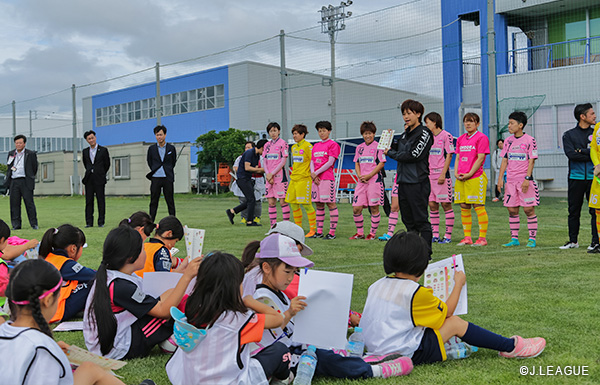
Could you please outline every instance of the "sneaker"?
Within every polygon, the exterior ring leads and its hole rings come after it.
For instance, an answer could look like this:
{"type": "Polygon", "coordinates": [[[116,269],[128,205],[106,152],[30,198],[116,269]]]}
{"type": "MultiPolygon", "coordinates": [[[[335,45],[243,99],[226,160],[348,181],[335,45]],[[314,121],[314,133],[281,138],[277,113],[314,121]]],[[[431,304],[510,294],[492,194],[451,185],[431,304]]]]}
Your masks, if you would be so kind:
{"type": "Polygon", "coordinates": [[[378,236],[378,240],[383,241],[387,241],[391,239],[391,236],[387,233],[383,235],[379,237],[378,236]]]}
{"type": "Polygon", "coordinates": [[[480,237],[475,243],[470,246],[474,246],[477,247],[480,246],[487,246],[488,244],[486,239],[480,237]]]}
{"type": "Polygon", "coordinates": [[[365,239],[368,240],[372,240],[376,239],[376,235],[374,234],[368,234],[365,239]]]}
{"type": "Polygon", "coordinates": [[[309,236],[307,234],[306,238],[322,238],[323,236],[323,234],[321,233],[313,233],[313,235],[309,236]]]}
{"type": "Polygon", "coordinates": [[[587,253],[591,254],[600,253],[600,245],[596,245],[596,247],[592,249],[587,251],[587,253]]]}
{"type": "Polygon", "coordinates": [[[241,220],[241,224],[246,224],[247,222],[246,218],[242,218],[241,220]]]}
{"type": "MultiPolygon", "coordinates": [[[[536,240],[534,239],[529,239],[527,243],[526,247],[533,248],[537,247],[536,246],[536,240]]],[[[598,251],[600,254],[600,248],[599,246],[598,251]]],[[[590,253],[590,251],[587,252],[590,253]]]]}
{"type": "Polygon", "coordinates": [[[593,242],[589,245],[591,246],[588,246],[587,250],[592,250],[600,244],[596,243],[593,242]]]}
{"type": "Polygon", "coordinates": [[[433,237],[432,239],[432,243],[439,243],[440,239],[439,237],[433,237]]]}
{"type": "Polygon", "coordinates": [[[380,366],[382,367],[382,377],[386,378],[398,376],[407,375],[412,371],[413,367],[412,360],[408,357],[401,357],[394,360],[382,363],[380,366]]]}
{"type": "Polygon", "coordinates": [[[364,234],[361,234],[357,233],[352,236],[348,238],[351,240],[364,239],[365,239],[365,238],[364,234]]]}
{"type": "Polygon", "coordinates": [[[464,239],[460,241],[457,245],[458,246],[472,245],[473,243],[472,238],[470,237],[465,237],[464,239]]]}
{"type": "Polygon", "coordinates": [[[259,217],[255,217],[254,220],[255,223],[259,223],[260,225],[261,221],[261,218],[259,217]]]}
{"type": "Polygon", "coordinates": [[[314,238],[314,237],[316,233],[314,230],[310,230],[305,236],[305,238],[314,238]]]}
{"type": "Polygon", "coordinates": [[[442,244],[449,244],[453,241],[452,240],[448,238],[444,238],[442,239],[437,243],[442,244]]]}
{"type": "Polygon", "coordinates": [[[323,239],[328,240],[332,240],[336,239],[336,236],[333,234],[327,233],[329,234],[326,234],[323,238],[323,239]]]}
{"type": "Polygon", "coordinates": [[[564,249],[562,250],[577,248],[579,247],[579,244],[577,242],[573,242],[569,241],[564,244],[564,245],[559,247],[559,249],[564,249]]]}
{"type": "Polygon", "coordinates": [[[507,358],[531,358],[539,356],[543,351],[546,345],[546,340],[540,337],[530,338],[523,338],[519,336],[511,336],[515,341],[515,347],[513,351],[509,352],[499,352],[499,356],[507,358]]]}
{"type": "Polygon", "coordinates": [[[163,353],[172,354],[174,353],[177,348],[177,345],[175,341],[172,336],[166,340],[158,344],[163,353]]]}
{"type": "MultiPolygon", "coordinates": [[[[507,247],[520,246],[520,242],[519,242],[518,238],[511,238],[511,241],[507,243],[502,245],[503,247],[507,247]]],[[[535,244],[535,241],[534,242],[535,244]]]]}
{"type": "Polygon", "coordinates": [[[375,365],[380,364],[387,361],[391,361],[401,357],[401,353],[388,353],[390,354],[378,355],[370,355],[363,357],[363,361],[371,365],[375,365]]]}
{"type": "Polygon", "coordinates": [[[492,199],[492,202],[498,202],[499,200],[499,198],[495,197],[492,199]]]}
{"type": "Polygon", "coordinates": [[[246,225],[248,227],[259,226],[263,226],[259,223],[255,222],[247,222],[246,225]]]}
{"type": "Polygon", "coordinates": [[[235,214],[234,214],[229,210],[231,209],[227,209],[226,212],[226,214],[229,220],[232,225],[234,224],[234,220],[235,214]]]}

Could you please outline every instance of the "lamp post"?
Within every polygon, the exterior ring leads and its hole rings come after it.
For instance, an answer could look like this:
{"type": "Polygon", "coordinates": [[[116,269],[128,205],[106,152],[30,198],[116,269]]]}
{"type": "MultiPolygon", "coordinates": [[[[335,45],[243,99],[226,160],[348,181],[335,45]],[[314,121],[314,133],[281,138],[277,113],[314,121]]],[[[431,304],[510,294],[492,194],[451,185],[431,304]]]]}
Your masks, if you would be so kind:
{"type": "Polygon", "coordinates": [[[321,32],[329,35],[330,43],[331,73],[329,84],[331,88],[331,98],[330,102],[331,110],[331,124],[334,129],[333,136],[335,140],[337,130],[336,129],[336,105],[335,82],[335,38],[338,31],[345,29],[345,19],[351,16],[352,12],[346,12],[346,7],[350,6],[353,2],[349,0],[344,2],[341,2],[339,6],[327,5],[329,6],[323,6],[320,11],[321,17],[321,32]]]}

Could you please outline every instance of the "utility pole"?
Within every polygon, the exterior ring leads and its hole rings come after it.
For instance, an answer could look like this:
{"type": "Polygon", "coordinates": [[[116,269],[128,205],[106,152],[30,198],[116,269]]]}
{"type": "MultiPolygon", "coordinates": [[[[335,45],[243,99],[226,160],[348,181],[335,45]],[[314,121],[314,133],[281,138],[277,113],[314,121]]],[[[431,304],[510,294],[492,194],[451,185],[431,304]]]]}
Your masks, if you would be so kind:
{"type": "Polygon", "coordinates": [[[161,125],[161,121],[162,111],[161,107],[160,74],[160,65],[158,61],[155,68],[156,74],[156,98],[155,102],[156,108],[156,117],[157,125],[161,125]]]}
{"type": "Polygon", "coordinates": [[[76,87],[73,83],[72,88],[72,115],[73,137],[72,141],[73,157],[73,195],[79,195],[79,185],[78,162],[78,158],[77,137],[77,131],[76,108],[76,87]]]}
{"type": "Polygon", "coordinates": [[[329,35],[330,43],[331,73],[330,77],[331,97],[330,103],[331,111],[331,123],[334,130],[332,134],[334,140],[337,134],[336,119],[336,103],[335,80],[335,44],[336,32],[345,29],[345,19],[351,16],[353,12],[346,12],[345,8],[352,5],[353,1],[349,0],[345,2],[341,2],[339,6],[332,6],[331,4],[327,6],[323,6],[319,12],[321,13],[321,32],[329,35]]]}
{"type": "Polygon", "coordinates": [[[16,135],[16,103],[13,99],[12,103],[12,107],[13,133],[13,139],[16,135]]]}
{"type": "Polygon", "coordinates": [[[289,137],[287,121],[287,89],[286,82],[287,74],[285,56],[285,33],[283,29],[280,32],[280,65],[281,87],[281,129],[282,137],[287,143],[286,137],[289,137]]]}
{"type": "MultiPolygon", "coordinates": [[[[487,51],[488,59],[488,97],[489,119],[488,126],[492,155],[496,149],[496,145],[498,137],[497,95],[496,53],[495,48],[495,41],[494,18],[495,14],[494,7],[494,0],[487,0],[487,35],[488,47],[487,51]]],[[[490,183],[491,196],[494,196],[495,181],[498,176],[495,173],[493,167],[490,167],[491,185],[490,183]]]]}

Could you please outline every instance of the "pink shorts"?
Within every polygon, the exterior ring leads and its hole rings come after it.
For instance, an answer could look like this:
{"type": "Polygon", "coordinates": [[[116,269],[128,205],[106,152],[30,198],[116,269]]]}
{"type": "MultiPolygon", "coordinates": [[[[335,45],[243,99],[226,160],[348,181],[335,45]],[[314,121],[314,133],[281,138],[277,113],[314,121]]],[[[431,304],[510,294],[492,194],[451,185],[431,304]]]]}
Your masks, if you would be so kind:
{"type": "Polygon", "coordinates": [[[398,184],[394,183],[392,187],[391,197],[397,199],[398,197],[398,184]]]}
{"type": "Polygon", "coordinates": [[[384,190],[382,182],[373,182],[369,181],[368,183],[358,183],[356,187],[354,196],[352,206],[376,206],[383,205],[383,198],[384,190]]]}
{"type": "Polygon", "coordinates": [[[267,182],[265,184],[266,189],[265,190],[265,197],[270,198],[285,198],[287,190],[288,182],[283,182],[281,177],[274,177],[274,182],[275,183],[271,184],[267,182]]]}
{"type": "Polygon", "coordinates": [[[335,181],[331,180],[321,180],[319,184],[313,182],[312,191],[312,202],[327,203],[335,203],[336,201],[335,181]]]}
{"type": "Polygon", "coordinates": [[[522,192],[522,180],[517,182],[506,182],[504,186],[504,207],[530,207],[539,205],[539,194],[538,187],[535,181],[530,181],[529,190],[525,193],[522,192]]]}
{"type": "Polygon", "coordinates": [[[430,179],[431,191],[429,198],[429,202],[436,202],[440,203],[449,202],[451,203],[453,200],[453,189],[452,182],[451,178],[446,178],[444,184],[438,184],[438,178],[434,179],[430,179]]]}

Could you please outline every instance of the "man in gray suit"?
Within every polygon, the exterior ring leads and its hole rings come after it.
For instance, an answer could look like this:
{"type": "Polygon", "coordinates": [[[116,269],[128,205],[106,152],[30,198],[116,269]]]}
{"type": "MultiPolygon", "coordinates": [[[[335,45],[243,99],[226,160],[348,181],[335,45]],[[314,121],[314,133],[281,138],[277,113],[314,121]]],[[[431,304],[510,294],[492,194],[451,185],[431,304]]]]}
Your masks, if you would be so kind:
{"type": "Polygon", "coordinates": [[[25,204],[27,215],[32,229],[38,229],[38,225],[36,209],[33,198],[35,183],[35,178],[38,168],[38,164],[36,152],[25,148],[27,138],[23,135],[18,135],[14,137],[15,149],[9,152],[7,162],[8,170],[6,179],[6,183],[9,188],[10,194],[10,208],[11,222],[13,230],[17,230],[21,229],[21,197],[25,204]]]}

